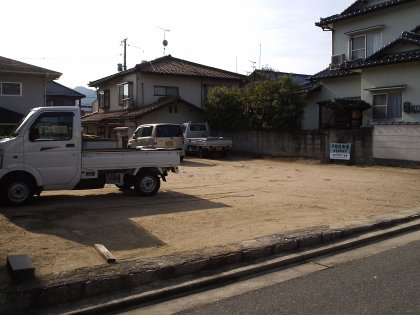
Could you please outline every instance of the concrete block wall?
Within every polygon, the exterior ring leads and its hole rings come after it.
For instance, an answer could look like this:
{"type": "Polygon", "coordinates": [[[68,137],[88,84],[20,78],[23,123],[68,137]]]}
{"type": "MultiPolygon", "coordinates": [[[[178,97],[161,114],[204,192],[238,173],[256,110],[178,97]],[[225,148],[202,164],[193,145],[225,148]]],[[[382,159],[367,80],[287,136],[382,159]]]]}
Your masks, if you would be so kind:
{"type": "Polygon", "coordinates": [[[375,125],[373,133],[373,159],[386,160],[420,162],[420,124],[391,125],[375,125]]]}

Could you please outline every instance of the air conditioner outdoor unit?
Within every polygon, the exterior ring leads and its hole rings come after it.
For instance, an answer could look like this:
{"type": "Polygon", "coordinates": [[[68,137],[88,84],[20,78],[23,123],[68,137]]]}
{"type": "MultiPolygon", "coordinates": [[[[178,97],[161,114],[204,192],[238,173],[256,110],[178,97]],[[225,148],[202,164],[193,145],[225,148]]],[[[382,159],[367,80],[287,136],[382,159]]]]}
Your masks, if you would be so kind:
{"type": "Polygon", "coordinates": [[[337,68],[342,64],[345,62],[345,54],[340,54],[338,55],[334,55],[331,57],[331,61],[330,68],[337,68]]]}

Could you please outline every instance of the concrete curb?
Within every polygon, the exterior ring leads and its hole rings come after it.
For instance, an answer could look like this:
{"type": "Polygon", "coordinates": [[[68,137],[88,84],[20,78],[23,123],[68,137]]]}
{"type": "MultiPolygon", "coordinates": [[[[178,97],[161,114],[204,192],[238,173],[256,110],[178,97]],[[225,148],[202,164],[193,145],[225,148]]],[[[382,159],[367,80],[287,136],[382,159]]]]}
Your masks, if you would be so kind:
{"type": "Polygon", "coordinates": [[[165,287],[160,289],[150,290],[125,298],[91,307],[79,308],[66,314],[88,314],[104,312],[117,308],[168,296],[233,279],[246,275],[297,262],[307,259],[356,246],[382,238],[420,228],[420,213],[405,217],[379,221],[372,224],[357,226],[353,226],[337,230],[324,230],[317,228],[306,232],[287,235],[273,235],[264,237],[241,244],[241,250],[214,256],[189,255],[158,257],[149,261],[134,261],[102,266],[94,269],[83,269],[69,275],[63,275],[58,279],[54,279],[21,284],[17,284],[0,289],[0,313],[20,313],[27,310],[34,310],[71,302],[75,302],[87,298],[92,298],[103,294],[131,289],[156,282],[216,269],[235,264],[254,263],[231,271],[186,282],[182,284],[165,287]],[[325,244],[322,248],[316,248],[271,259],[263,262],[255,263],[255,260],[270,257],[306,247],[325,244]]]}

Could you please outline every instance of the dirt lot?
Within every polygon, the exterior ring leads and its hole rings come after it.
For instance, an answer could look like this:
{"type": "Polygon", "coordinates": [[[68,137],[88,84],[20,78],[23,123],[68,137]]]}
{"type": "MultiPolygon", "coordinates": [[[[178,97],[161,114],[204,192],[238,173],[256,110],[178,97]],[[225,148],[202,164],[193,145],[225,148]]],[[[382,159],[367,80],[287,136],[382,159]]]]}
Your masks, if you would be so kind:
{"type": "Polygon", "coordinates": [[[322,165],[315,161],[228,157],[224,160],[188,158],[180,165],[180,174],[170,174],[166,183],[162,182],[161,191],[154,198],[140,198],[132,192],[124,193],[111,185],[101,190],[45,192],[29,206],[18,208],[0,208],[0,284],[9,281],[5,266],[7,255],[27,253],[34,263],[38,277],[105,263],[93,247],[97,243],[104,244],[118,260],[143,259],[168,254],[189,251],[220,253],[257,237],[280,233],[291,233],[314,227],[336,228],[409,214],[420,213],[420,169],[376,167],[361,167],[330,164],[322,165]]]}

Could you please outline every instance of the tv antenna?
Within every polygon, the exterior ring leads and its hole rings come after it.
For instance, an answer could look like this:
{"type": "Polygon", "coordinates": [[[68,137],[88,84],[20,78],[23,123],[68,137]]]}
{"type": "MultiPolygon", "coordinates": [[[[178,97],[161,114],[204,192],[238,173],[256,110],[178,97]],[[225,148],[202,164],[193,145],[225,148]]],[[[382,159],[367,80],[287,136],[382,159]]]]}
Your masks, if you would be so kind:
{"type": "Polygon", "coordinates": [[[251,62],[251,67],[253,70],[253,72],[256,68],[256,61],[253,61],[249,60],[250,64],[251,62]]]}
{"type": "Polygon", "coordinates": [[[164,39],[162,43],[164,47],[163,54],[164,56],[166,53],[166,46],[168,45],[168,41],[166,39],[166,32],[167,32],[171,31],[168,29],[164,29],[166,28],[160,27],[158,25],[158,28],[162,29],[164,33],[164,39]]]}

